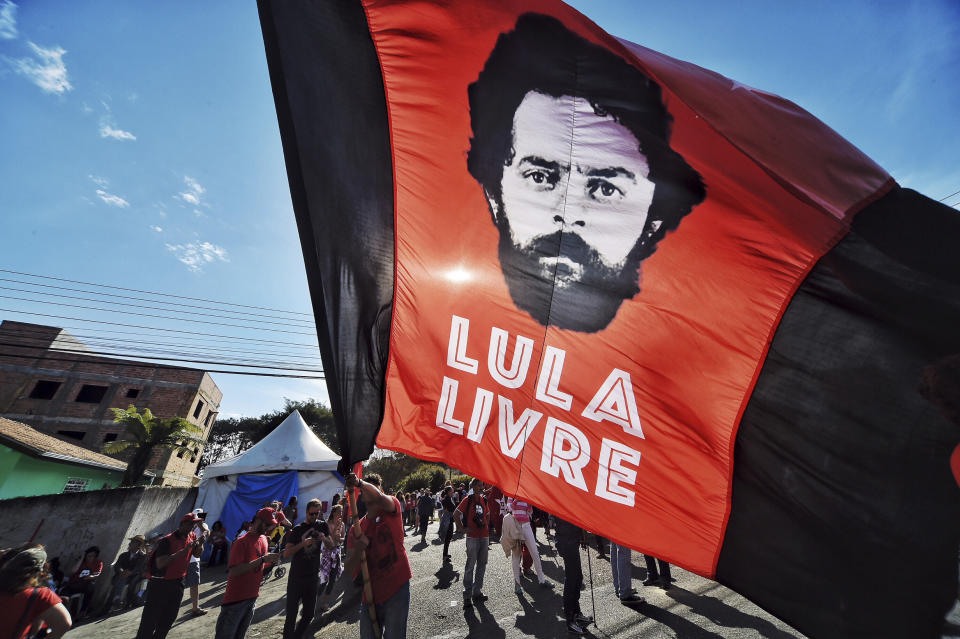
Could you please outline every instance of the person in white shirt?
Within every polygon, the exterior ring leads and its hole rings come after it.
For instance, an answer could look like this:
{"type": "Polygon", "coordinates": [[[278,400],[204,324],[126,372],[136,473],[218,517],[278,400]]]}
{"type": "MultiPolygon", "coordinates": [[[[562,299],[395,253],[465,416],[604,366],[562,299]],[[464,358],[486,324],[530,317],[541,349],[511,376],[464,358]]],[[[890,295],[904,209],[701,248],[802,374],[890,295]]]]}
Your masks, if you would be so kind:
{"type": "Polygon", "coordinates": [[[197,523],[192,531],[195,537],[200,543],[200,552],[191,555],[185,579],[185,585],[189,587],[192,606],[191,612],[194,617],[206,615],[208,611],[199,607],[200,561],[200,557],[203,552],[203,545],[210,534],[210,530],[205,521],[207,514],[202,508],[197,508],[192,512],[202,520],[197,523]]]}
{"type": "MultiPolygon", "coordinates": [[[[553,588],[554,584],[546,580],[542,567],[537,545],[530,522],[533,510],[533,506],[529,503],[516,498],[510,498],[507,503],[507,507],[520,527],[524,544],[531,556],[539,584],[545,588],[553,588]]],[[[520,582],[520,554],[516,553],[511,555],[515,582],[515,591],[518,595],[522,593],[520,582]]]]}

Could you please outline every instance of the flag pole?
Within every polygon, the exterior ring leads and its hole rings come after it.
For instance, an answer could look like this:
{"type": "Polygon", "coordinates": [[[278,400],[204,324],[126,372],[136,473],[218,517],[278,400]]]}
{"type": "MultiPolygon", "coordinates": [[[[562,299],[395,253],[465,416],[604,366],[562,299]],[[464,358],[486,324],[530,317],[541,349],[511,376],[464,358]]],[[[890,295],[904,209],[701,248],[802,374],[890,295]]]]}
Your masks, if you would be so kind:
{"type": "MultiPolygon", "coordinates": [[[[380,639],[382,635],[376,612],[373,592],[365,550],[360,550],[360,561],[361,573],[363,581],[363,590],[368,606],[368,611],[371,622],[374,635],[376,639],[380,639]]],[[[357,510],[356,499],[357,487],[350,487],[346,492],[351,514],[351,527],[355,532],[355,537],[358,538],[363,535],[360,527],[356,525],[359,521],[359,514],[357,510]]]]}

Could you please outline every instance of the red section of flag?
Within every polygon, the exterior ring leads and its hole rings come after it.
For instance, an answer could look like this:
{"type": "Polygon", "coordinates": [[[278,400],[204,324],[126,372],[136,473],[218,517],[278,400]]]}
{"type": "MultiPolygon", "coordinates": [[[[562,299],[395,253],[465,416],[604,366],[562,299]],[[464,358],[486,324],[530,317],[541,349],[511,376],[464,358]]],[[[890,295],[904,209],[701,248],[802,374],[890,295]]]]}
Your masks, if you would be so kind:
{"type": "MultiPolygon", "coordinates": [[[[447,5],[371,1],[364,4],[382,68],[390,118],[396,190],[396,284],[385,414],[377,445],[451,464],[589,529],[600,528],[612,539],[706,575],[713,575],[729,508],[735,432],[781,314],[810,267],[846,232],[850,209],[890,184],[884,173],[807,113],[692,66],[616,41],[564,4],[541,2],[447,5]],[[521,13],[550,13],[577,37],[610,50],[655,81],[673,122],[669,146],[702,178],[707,194],[640,264],[639,292],[622,303],[609,324],[597,330],[563,329],[521,310],[506,278],[502,246],[559,219],[566,233],[586,236],[594,218],[575,219],[578,196],[610,202],[649,178],[655,188],[665,189],[648,151],[649,176],[630,163],[630,143],[612,166],[599,165],[617,142],[623,119],[558,92],[533,96],[530,128],[516,107],[509,169],[523,187],[564,188],[556,216],[532,217],[538,195],[501,182],[495,195],[468,172],[467,159],[479,136],[471,127],[470,85],[477,81],[501,35],[513,31],[521,13]],[[817,137],[829,150],[812,158],[811,143],[792,153],[787,142],[795,131],[817,137]],[[570,123],[565,143],[571,159],[556,161],[556,121],[570,123]],[[750,127],[779,134],[749,145],[738,137],[750,127]],[[823,166],[841,157],[826,193],[820,197],[823,166]],[[777,114],[782,118],[765,127],[736,113],[777,114]],[[733,95],[733,104],[707,113],[704,106],[733,95]],[[512,224],[508,235],[496,224],[505,218],[512,224]]],[[[610,228],[604,238],[611,251],[653,229],[639,225],[610,228]]],[[[552,273],[581,268],[573,259],[555,259],[552,273]]],[[[568,309],[553,305],[551,317],[568,309]]]]}

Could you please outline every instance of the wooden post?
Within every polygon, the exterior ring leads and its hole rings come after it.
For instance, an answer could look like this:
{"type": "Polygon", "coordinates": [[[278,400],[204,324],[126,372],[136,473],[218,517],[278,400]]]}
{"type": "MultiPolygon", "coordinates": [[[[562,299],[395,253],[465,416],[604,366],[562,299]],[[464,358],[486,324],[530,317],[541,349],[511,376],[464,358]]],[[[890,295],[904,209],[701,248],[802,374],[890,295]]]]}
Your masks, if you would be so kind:
{"type": "MultiPolygon", "coordinates": [[[[360,561],[363,584],[364,595],[368,604],[368,610],[374,634],[377,639],[382,638],[382,632],[377,617],[375,608],[374,597],[365,550],[361,550],[360,561]]],[[[356,503],[356,499],[355,488],[351,488],[346,491],[352,517],[351,527],[356,531],[355,537],[359,538],[363,533],[357,525],[359,518],[356,503]]]]}

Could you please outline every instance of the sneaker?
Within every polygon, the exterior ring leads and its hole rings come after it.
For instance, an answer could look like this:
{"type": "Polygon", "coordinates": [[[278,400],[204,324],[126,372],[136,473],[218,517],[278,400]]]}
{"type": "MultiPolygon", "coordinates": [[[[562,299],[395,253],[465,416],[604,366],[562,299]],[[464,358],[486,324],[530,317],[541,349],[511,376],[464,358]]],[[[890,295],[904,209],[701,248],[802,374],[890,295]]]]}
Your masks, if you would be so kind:
{"type": "Polygon", "coordinates": [[[472,596],[472,600],[475,602],[484,602],[488,600],[488,596],[482,593],[477,593],[472,596]]]}
{"type": "Polygon", "coordinates": [[[625,596],[620,598],[621,603],[625,605],[639,605],[645,603],[645,599],[642,597],[634,593],[630,593],[625,596]]]}
{"type": "Polygon", "coordinates": [[[553,583],[548,581],[544,581],[539,584],[541,588],[550,589],[554,589],[554,586],[555,587],[553,583]]]}
{"type": "Polygon", "coordinates": [[[585,628],[589,625],[594,622],[594,618],[591,616],[584,615],[581,611],[575,615],[574,620],[580,625],[585,628]]]}
{"type": "Polygon", "coordinates": [[[584,628],[575,621],[567,621],[567,628],[568,632],[578,635],[584,635],[586,631],[585,632],[584,628]]]}
{"type": "Polygon", "coordinates": [[[651,577],[649,577],[643,581],[643,585],[646,586],[651,586],[658,585],[660,582],[659,578],[651,577]]]}
{"type": "Polygon", "coordinates": [[[516,584],[515,587],[515,594],[518,595],[522,595],[523,593],[522,587],[518,584],[516,584]]]}

